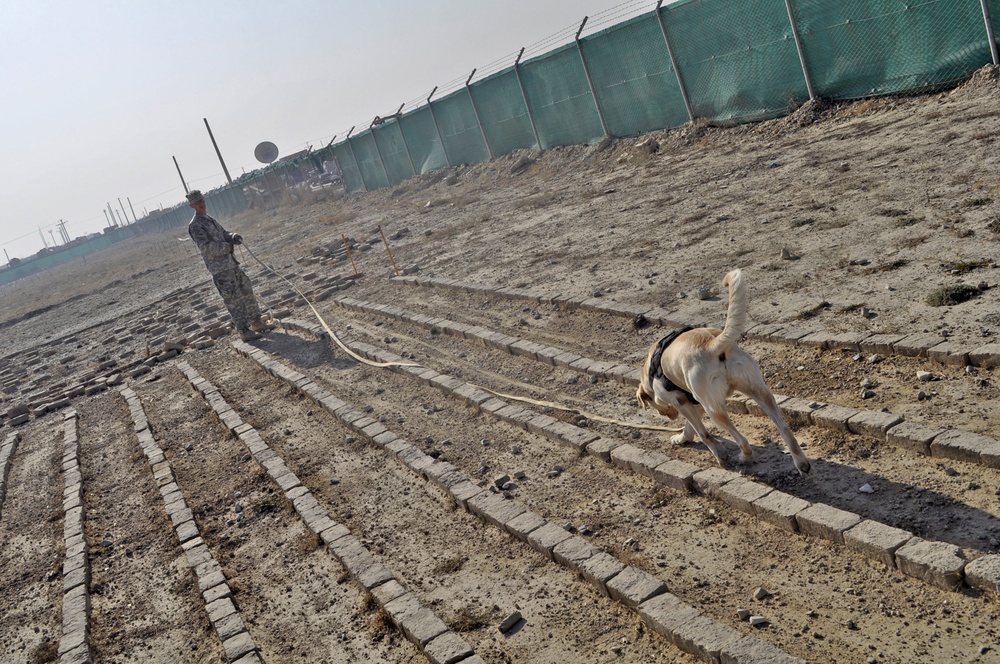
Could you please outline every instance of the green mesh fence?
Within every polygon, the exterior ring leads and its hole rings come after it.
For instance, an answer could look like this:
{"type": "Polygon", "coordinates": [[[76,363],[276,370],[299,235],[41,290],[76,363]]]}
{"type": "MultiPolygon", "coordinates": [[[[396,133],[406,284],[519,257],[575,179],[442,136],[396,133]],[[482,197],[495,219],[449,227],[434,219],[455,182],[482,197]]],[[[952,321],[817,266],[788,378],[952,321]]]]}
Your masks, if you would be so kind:
{"type": "MultiPolygon", "coordinates": [[[[992,60],[981,0],[728,0],[681,0],[581,39],[494,74],[383,125],[333,147],[348,191],[381,187],[450,165],[472,164],[525,147],[543,148],[595,142],[605,135],[624,136],[687,124],[690,118],[684,99],[686,93],[693,117],[718,124],[732,124],[783,116],[808,99],[810,83],[817,97],[843,99],[925,90],[957,82],[992,60]]],[[[1000,0],[987,0],[994,32],[1000,24],[1000,0]]]]}
{"type": "Polygon", "coordinates": [[[366,131],[354,137],[351,137],[351,141],[362,178],[369,190],[389,186],[388,176],[371,131],[366,131]]]}
{"type": "Polygon", "coordinates": [[[429,107],[425,106],[417,110],[403,115],[399,120],[400,126],[416,170],[420,175],[449,165],[442,147],[434,121],[429,107]]]}
{"type": "Polygon", "coordinates": [[[980,2],[948,0],[882,0],[876,3],[869,0],[795,0],[794,11],[812,84],[818,96],[834,99],[846,99],[875,95],[917,91],[959,81],[990,60],[989,44],[985,36],[985,24],[980,2]]]}
{"type": "Polygon", "coordinates": [[[576,44],[569,44],[546,55],[526,61],[520,68],[527,97],[532,108],[542,149],[560,145],[583,144],[599,140],[603,135],[600,119],[581,59],[576,44]]]}
{"type": "Polygon", "coordinates": [[[333,153],[337,160],[341,168],[343,180],[347,191],[364,191],[368,189],[361,177],[352,149],[352,144],[346,141],[333,147],[333,153]]]}
{"type": "Polygon", "coordinates": [[[661,27],[654,14],[633,19],[581,40],[581,44],[608,130],[614,136],[626,136],[664,128],[683,126],[689,120],[661,27]]]}
{"type": "Polygon", "coordinates": [[[467,91],[463,88],[441,99],[432,102],[434,116],[446,148],[448,159],[451,165],[477,163],[490,157],[474,110],[467,91]]]}
{"type": "Polygon", "coordinates": [[[525,101],[519,85],[516,72],[512,68],[480,80],[471,86],[473,97],[489,143],[495,155],[502,155],[517,149],[536,147],[536,141],[525,101]]]}
{"type": "Polygon", "coordinates": [[[743,0],[739,2],[720,2],[716,0],[690,0],[665,7],[662,11],[665,25],[695,116],[720,124],[729,124],[766,119],[785,114],[809,98],[785,6],[781,0],[743,0]]]}
{"type": "Polygon", "coordinates": [[[389,120],[374,130],[373,134],[383,160],[390,184],[395,185],[417,174],[414,167],[410,160],[399,124],[396,120],[389,120]]]}

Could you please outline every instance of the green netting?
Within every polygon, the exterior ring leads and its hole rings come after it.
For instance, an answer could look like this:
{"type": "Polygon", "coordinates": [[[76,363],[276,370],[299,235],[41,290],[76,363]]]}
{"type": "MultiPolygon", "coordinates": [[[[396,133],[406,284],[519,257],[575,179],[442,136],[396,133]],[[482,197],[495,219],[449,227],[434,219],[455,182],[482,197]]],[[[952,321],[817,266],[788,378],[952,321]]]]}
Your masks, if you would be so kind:
{"type": "Polygon", "coordinates": [[[393,186],[415,175],[415,169],[409,158],[400,127],[396,120],[389,120],[374,130],[374,137],[384,162],[389,181],[393,186]]]}
{"type": "Polygon", "coordinates": [[[743,0],[739,2],[711,0],[688,0],[663,8],[663,17],[676,60],[695,116],[723,124],[730,124],[781,116],[809,98],[785,6],[780,0],[743,0]]]}
{"type": "Polygon", "coordinates": [[[400,126],[412,159],[415,168],[420,175],[449,165],[439,139],[437,130],[429,107],[425,106],[412,112],[403,115],[399,120],[400,126]]]}
{"type": "Polygon", "coordinates": [[[445,144],[448,159],[451,165],[477,163],[490,157],[467,90],[463,88],[448,95],[440,100],[432,102],[435,117],[440,132],[445,144]]]}
{"type": "Polygon", "coordinates": [[[603,135],[603,130],[577,46],[573,43],[526,62],[520,68],[527,97],[531,106],[542,148],[547,148],[559,145],[584,144],[598,141],[603,135]]]}
{"type": "Polygon", "coordinates": [[[367,130],[351,138],[357,162],[367,189],[374,189],[389,186],[387,173],[380,156],[371,131],[367,130]]]}
{"type": "MultiPolygon", "coordinates": [[[[990,15],[990,22],[992,29],[994,42],[998,49],[1000,49],[1000,0],[989,0],[987,4],[990,15]]],[[[991,52],[991,63],[992,61],[992,50],[991,52]]]]}
{"type": "Polygon", "coordinates": [[[344,142],[334,146],[333,150],[342,171],[342,176],[345,186],[346,191],[350,192],[355,191],[366,191],[367,187],[362,179],[354,156],[349,141],[344,142]]]}
{"type": "Polygon", "coordinates": [[[609,133],[616,136],[626,136],[663,128],[683,126],[689,119],[659,22],[653,14],[633,19],[581,40],[591,77],[609,133]]]}
{"type": "Polygon", "coordinates": [[[811,80],[816,94],[822,97],[838,99],[917,91],[960,80],[991,60],[981,4],[973,1],[937,0],[841,0],[835,3],[824,0],[794,0],[793,7],[811,80]]]}
{"type": "Polygon", "coordinates": [[[536,147],[536,141],[523,96],[520,89],[515,71],[511,68],[478,81],[471,86],[473,97],[488,140],[495,156],[505,154],[517,149],[536,147]]]}

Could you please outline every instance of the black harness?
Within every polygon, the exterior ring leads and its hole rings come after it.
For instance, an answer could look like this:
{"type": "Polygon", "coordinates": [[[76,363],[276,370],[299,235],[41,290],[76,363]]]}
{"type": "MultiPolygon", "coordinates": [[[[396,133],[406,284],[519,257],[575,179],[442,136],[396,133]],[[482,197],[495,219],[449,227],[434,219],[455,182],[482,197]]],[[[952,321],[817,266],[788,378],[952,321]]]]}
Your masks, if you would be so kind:
{"type": "Polygon", "coordinates": [[[689,401],[696,405],[699,403],[690,392],[678,386],[665,376],[662,369],[661,362],[661,356],[665,349],[680,335],[695,328],[689,326],[685,326],[676,330],[661,339],[654,350],[650,361],[649,372],[649,376],[650,388],[658,380],[663,382],[666,391],[678,391],[684,394],[689,401]]]}

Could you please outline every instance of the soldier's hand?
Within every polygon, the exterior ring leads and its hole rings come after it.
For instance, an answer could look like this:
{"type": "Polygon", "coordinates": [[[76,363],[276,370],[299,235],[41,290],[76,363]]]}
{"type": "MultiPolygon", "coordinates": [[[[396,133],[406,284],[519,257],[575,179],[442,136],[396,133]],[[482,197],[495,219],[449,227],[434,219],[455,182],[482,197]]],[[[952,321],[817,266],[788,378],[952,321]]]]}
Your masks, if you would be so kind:
{"type": "Polygon", "coordinates": [[[243,244],[242,243],[242,236],[238,234],[232,234],[231,239],[232,244],[237,245],[243,244]]]}

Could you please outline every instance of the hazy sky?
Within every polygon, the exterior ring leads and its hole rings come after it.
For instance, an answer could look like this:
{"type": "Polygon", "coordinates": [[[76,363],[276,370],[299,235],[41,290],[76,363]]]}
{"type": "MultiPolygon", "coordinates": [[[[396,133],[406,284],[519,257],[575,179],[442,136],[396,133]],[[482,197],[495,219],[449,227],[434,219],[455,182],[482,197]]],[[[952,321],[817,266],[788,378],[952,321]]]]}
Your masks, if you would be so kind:
{"type": "Polygon", "coordinates": [[[65,219],[71,238],[105,228],[104,207],[122,200],[129,215],[127,197],[137,214],[182,201],[184,191],[171,158],[175,156],[189,185],[207,190],[226,182],[204,125],[207,117],[232,178],[259,166],[252,153],[263,140],[274,141],[283,157],[308,147],[321,147],[356,124],[361,132],[375,115],[393,113],[402,103],[424,98],[436,84],[446,93],[477,67],[484,75],[508,66],[523,45],[528,58],[570,40],[583,17],[590,16],[584,35],[654,8],[656,3],[639,0],[429,0],[405,2],[401,0],[214,0],[155,2],[151,0],[0,0],[0,172],[0,245],[10,257],[27,257],[42,247],[39,227],[50,245],[57,221],[65,219]]]}

